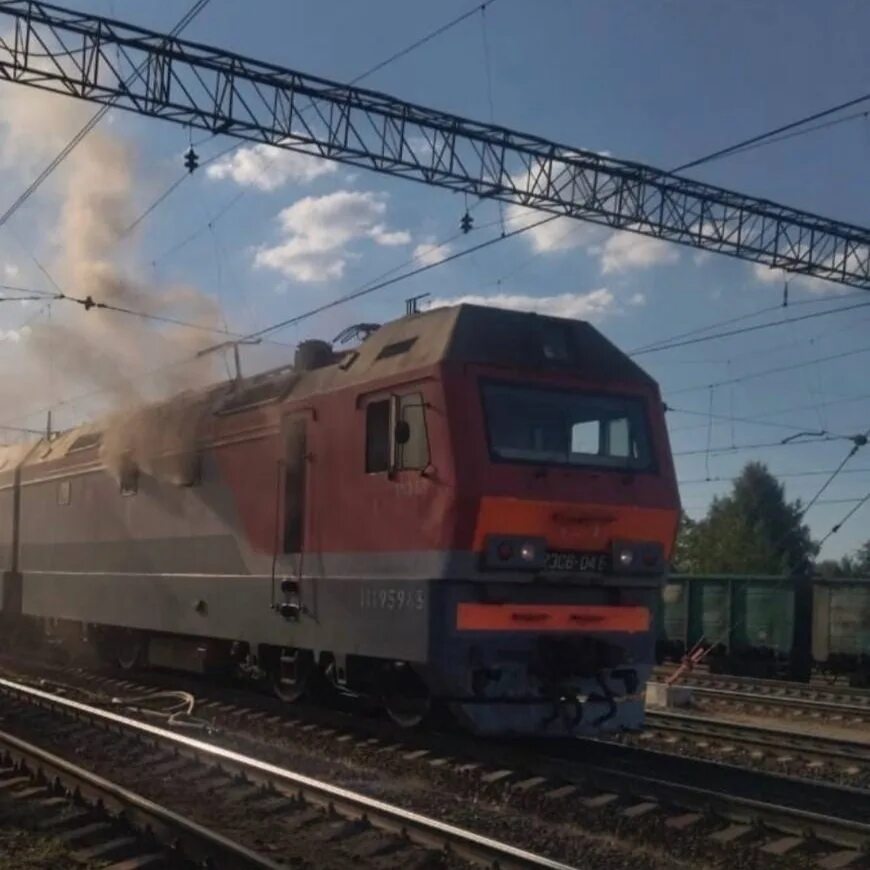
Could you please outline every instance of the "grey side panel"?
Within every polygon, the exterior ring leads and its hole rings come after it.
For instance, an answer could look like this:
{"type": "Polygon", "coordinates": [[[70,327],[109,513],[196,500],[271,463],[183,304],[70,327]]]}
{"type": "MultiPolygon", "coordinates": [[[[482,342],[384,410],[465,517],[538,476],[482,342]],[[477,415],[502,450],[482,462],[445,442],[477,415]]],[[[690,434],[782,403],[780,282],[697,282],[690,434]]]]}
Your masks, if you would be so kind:
{"type": "Polygon", "coordinates": [[[26,571],[44,572],[49,571],[104,573],[203,574],[248,574],[248,567],[239,547],[237,538],[229,534],[182,537],[116,540],[87,542],[61,541],[51,544],[23,543],[21,550],[21,563],[26,571]]]}
{"type": "Polygon", "coordinates": [[[54,572],[25,572],[23,604],[24,614],[215,638],[300,647],[416,661],[425,661],[429,640],[429,607],[431,584],[424,581],[412,582],[335,580],[326,582],[302,579],[299,590],[304,610],[298,621],[285,620],[272,607],[272,578],[263,575],[89,574],[54,572]]]}

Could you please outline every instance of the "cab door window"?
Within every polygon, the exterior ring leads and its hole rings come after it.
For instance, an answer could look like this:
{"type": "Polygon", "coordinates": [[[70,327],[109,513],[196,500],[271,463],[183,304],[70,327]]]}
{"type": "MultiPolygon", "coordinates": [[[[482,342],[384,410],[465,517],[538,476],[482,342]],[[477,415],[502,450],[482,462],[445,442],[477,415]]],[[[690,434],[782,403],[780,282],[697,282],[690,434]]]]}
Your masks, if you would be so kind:
{"type": "Polygon", "coordinates": [[[425,404],[421,393],[410,393],[368,403],[366,410],[366,473],[378,473],[392,470],[421,470],[427,467],[430,461],[430,453],[425,414],[425,404]]]}
{"type": "Polygon", "coordinates": [[[402,433],[402,440],[397,443],[397,467],[401,469],[411,469],[422,470],[429,466],[430,456],[425,414],[425,407],[421,393],[414,393],[398,397],[398,421],[405,424],[407,428],[400,426],[396,431],[402,433]]]}

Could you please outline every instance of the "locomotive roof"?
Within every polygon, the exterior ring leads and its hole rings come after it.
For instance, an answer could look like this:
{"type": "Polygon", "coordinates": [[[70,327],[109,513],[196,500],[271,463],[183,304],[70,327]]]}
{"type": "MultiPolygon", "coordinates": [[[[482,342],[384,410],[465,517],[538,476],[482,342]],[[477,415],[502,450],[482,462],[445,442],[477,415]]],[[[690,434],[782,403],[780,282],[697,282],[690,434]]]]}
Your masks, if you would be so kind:
{"type": "MultiPolygon", "coordinates": [[[[573,372],[604,384],[617,382],[655,385],[653,379],[590,324],[580,321],[483,306],[464,304],[438,308],[404,317],[383,325],[336,365],[304,374],[304,380],[322,371],[314,390],[337,388],[353,382],[381,378],[444,361],[481,364],[539,371],[573,372]]],[[[301,382],[298,389],[309,392],[301,382]]]]}
{"type": "MultiPolygon", "coordinates": [[[[490,307],[462,304],[411,314],[381,326],[353,350],[337,355],[334,363],[302,372],[289,365],[232,383],[224,383],[190,395],[192,401],[206,402],[219,415],[278,401],[290,396],[301,397],[395,376],[442,362],[469,363],[535,371],[572,372],[605,385],[612,382],[656,385],[643,370],[587,322],[490,307]]],[[[82,425],[43,442],[34,449],[34,443],[0,446],[0,471],[13,467],[23,460],[30,464],[99,445],[100,427],[99,422],[82,425]]]]}

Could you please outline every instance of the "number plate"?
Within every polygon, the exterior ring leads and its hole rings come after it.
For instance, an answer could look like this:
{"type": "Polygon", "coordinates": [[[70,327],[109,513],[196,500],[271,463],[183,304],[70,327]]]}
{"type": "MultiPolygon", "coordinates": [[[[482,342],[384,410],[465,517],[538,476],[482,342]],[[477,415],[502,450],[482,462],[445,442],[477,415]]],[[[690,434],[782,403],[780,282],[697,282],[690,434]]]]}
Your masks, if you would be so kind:
{"type": "Polygon", "coordinates": [[[603,553],[591,553],[564,551],[549,551],[546,556],[546,570],[557,572],[588,573],[608,573],[610,566],[609,554],[603,553]]]}

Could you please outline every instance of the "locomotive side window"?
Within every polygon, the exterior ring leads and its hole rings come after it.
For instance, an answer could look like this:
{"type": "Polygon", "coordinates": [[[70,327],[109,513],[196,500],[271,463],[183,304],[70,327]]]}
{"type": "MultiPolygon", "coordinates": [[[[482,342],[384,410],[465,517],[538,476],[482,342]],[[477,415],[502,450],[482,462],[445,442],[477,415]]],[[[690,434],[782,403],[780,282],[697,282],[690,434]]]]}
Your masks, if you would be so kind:
{"type": "Polygon", "coordinates": [[[421,470],[428,466],[430,459],[429,446],[425,415],[425,405],[421,393],[412,393],[370,403],[366,409],[366,473],[386,472],[390,469],[392,457],[396,470],[421,470]]]}
{"type": "Polygon", "coordinates": [[[585,466],[638,470],[648,469],[652,464],[648,427],[643,402],[633,397],[587,394],[566,390],[490,382],[483,384],[483,395],[491,452],[495,460],[585,466]]]}
{"type": "Polygon", "coordinates": [[[420,470],[426,468],[430,461],[428,438],[425,417],[425,407],[422,395],[417,393],[400,396],[398,402],[399,419],[408,425],[407,433],[408,437],[406,441],[398,446],[397,467],[404,469],[415,469],[420,470]]]}
{"type": "Polygon", "coordinates": [[[390,400],[384,400],[371,403],[366,408],[366,473],[386,472],[389,468],[390,446],[390,400]]]}

